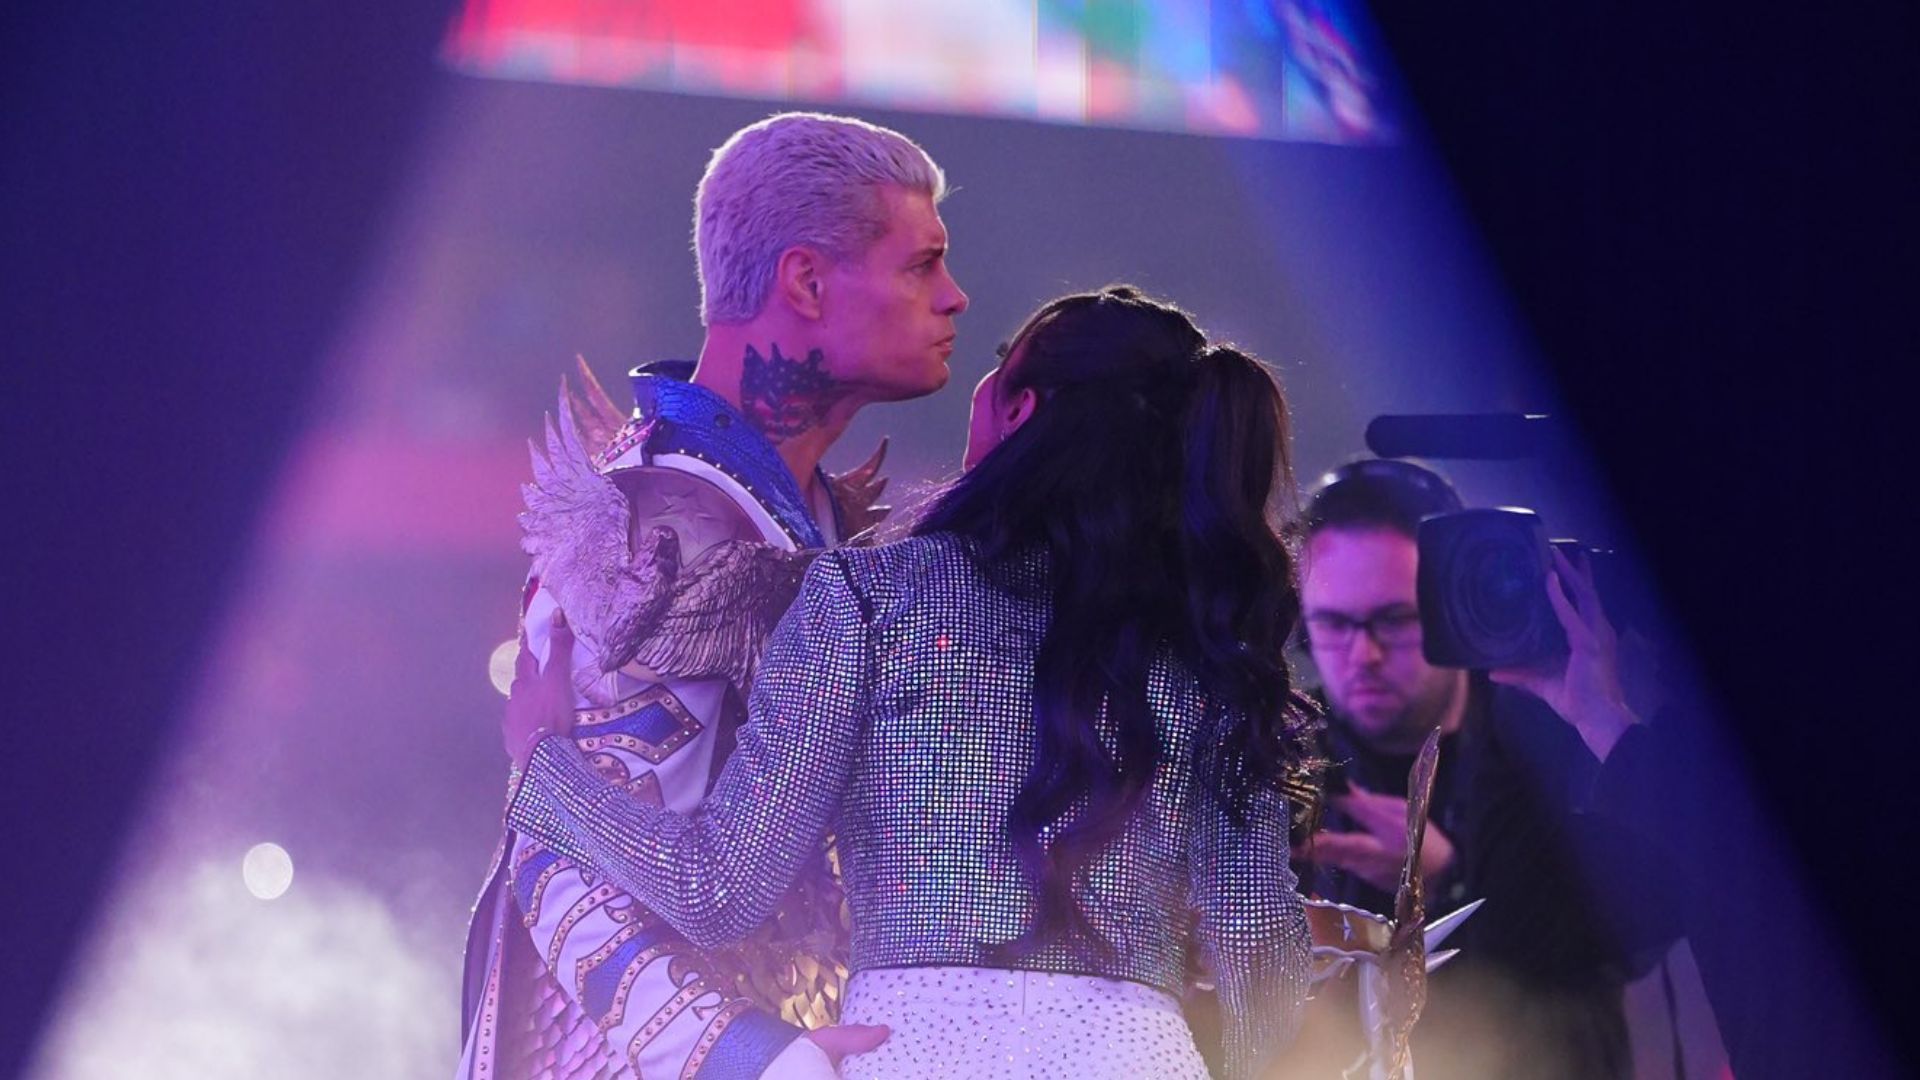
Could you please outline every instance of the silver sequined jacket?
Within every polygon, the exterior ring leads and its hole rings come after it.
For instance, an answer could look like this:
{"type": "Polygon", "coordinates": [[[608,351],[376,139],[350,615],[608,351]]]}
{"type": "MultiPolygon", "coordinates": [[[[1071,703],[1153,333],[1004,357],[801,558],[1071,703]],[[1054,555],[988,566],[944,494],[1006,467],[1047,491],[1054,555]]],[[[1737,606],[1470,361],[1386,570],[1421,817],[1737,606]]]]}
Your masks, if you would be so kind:
{"type": "MultiPolygon", "coordinates": [[[[606,782],[564,737],[539,742],[510,808],[510,821],[631,892],[698,946],[743,937],[765,917],[829,829],[838,833],[852,918],[852,970],[909,965],[986,965],[984,947],[1019,937],[1033,911],[1032,895],[1007,837],[1007,815],[1033,757],[1032,678],[1035,652],[1048,620],[1043,564],[1036,559],[1005,589],[985,581],[963,540],[938,535],[820,557],[769,644],[735,751],[705,803],[686,816],[642,802],[606,782]]],[[[1220,988],[1230,1073],[1246,1075],[1293,1036],[1308,976],[1308,932],[1288,858],[1288,817],[1282,796],[1260,793],[1247,825],[1238,827],[1196,781],[1200,755],[1213,745],[1196,681],[1168,657],[1150,673],[1150,698],[1163,726],[1164,760],[1141,813],[1096,862],[1078,899],[1113,951],[1057,942],[1014,963],[1020,968],[1129,979],[1181,995],[1196,958],[1220,988]]]]}

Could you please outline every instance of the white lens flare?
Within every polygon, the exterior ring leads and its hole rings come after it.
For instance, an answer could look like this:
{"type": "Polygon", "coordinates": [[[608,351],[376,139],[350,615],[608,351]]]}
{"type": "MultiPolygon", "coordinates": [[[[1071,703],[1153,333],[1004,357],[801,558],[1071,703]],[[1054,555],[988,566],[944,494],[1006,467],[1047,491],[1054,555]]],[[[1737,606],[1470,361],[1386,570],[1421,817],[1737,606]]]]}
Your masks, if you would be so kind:
{"type": "Polygon", "coordinates": [[[515,665],[518,657],[519,647],[517,639],[508,639],[495,648],[490,655],[488,663],[488,673],[492,684],[497,691],[504,696],[509,694],[515,673],[515,665]]]}
{"type": "Polygon", "coordinates": [[[286,893],[291,884],[293,876],[293,863],[288,852],[276,843],[264,842],[249,848],[243,860],[242,875],[248,891],[260,900],[274,900],[286,893]]]}

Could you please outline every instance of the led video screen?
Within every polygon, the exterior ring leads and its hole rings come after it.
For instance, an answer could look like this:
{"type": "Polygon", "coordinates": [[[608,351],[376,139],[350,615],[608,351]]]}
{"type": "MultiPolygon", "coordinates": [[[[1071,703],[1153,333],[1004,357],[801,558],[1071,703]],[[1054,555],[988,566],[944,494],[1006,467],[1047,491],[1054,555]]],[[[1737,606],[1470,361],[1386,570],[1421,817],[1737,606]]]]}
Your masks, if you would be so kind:
{"type": "Polygon", "coordinates": [[[772,99],[805,104],[845,104],[1354,145],[1392,142],[1395,127],[1383,56],[1356,0],[1218,0],[1212,3],[1133,0],[584,0],[470,0],[449,32],[444,55],[453,66],[477,75],[772,99]]]}

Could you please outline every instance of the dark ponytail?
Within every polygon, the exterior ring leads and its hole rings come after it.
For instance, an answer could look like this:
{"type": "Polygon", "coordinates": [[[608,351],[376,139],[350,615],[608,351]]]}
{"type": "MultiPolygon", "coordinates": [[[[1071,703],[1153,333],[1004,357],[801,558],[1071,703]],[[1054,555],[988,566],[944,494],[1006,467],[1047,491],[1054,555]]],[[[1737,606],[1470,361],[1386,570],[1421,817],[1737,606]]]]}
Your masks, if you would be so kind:
{"type": "Polygon", "coordinates": [[[1037,893],[1038,915],[1028,933],[1007,948],[1017,956],[1061,935],[1078,935],[1104,948],[1074,898],[1074,884],[1126,826],[1146,795],[1165,752],[1146,688],[1155,655],[1170,648],[1196,675],[1210,705],[1206,788],[1241,817],[1254,786],[1277,784],[1295,749],[1301,722],[1282,650],[1300,611],[1292,556],[1280,536],[1278,511],[1292,500],[1285,402],[1274,376],[1245,353],[1208,343],[1186,314],[1127,285],[1052,300],[1023,325],[1001,375],[1003,394],[1032,389],[1041,400],[1031,417],[965,475],[937,495],[910,531],[954,533],[972,539],[988,576],[1037,549],[1046,554],[1052,621],[1035,657],[1036,756],[1009,816],[1010,840],[1037,893]]]}
{"type": "Polygon", "coordinates": [[[1297,516],[1297,503],[1289,455],[1290,423],[1284,397],[1270,370],[1232,346],[1212,345],[1198,357],[1196,382],[1186,411],[1183,455],[1181,552],[1189,637],[1186,657],[1204,684],[1217,692],[1218,752],[1214,770],[1203,778],[1243,822],[1251,784],[1277,779],[1290,765],[1308,764],[1313,709],[1293,688],[1283,649],[1301,615],[1296,560],[1280,526],[1297,516]],[[1218,714],[1230,702],[1239,719],[1218,714]]]}

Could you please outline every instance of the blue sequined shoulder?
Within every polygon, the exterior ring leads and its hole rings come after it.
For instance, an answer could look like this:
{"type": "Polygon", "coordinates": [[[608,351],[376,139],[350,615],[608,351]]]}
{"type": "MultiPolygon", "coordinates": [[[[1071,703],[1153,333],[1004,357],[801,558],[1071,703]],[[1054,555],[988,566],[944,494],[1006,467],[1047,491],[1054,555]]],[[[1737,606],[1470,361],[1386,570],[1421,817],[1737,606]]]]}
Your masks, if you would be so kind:
{"type": "Polygon", "coordinates": [[[643,448],[646,455],[671,454],[691,457],[715,468],[745,488],[774,519],[797,547],[812,548],[825,547],[825,536],[811,514],[798,484],[775,448],[727,400],[689,380],[693,366],[678,360],[642,366],[631,373],[636,413],[646,424],[643,448]]]}

